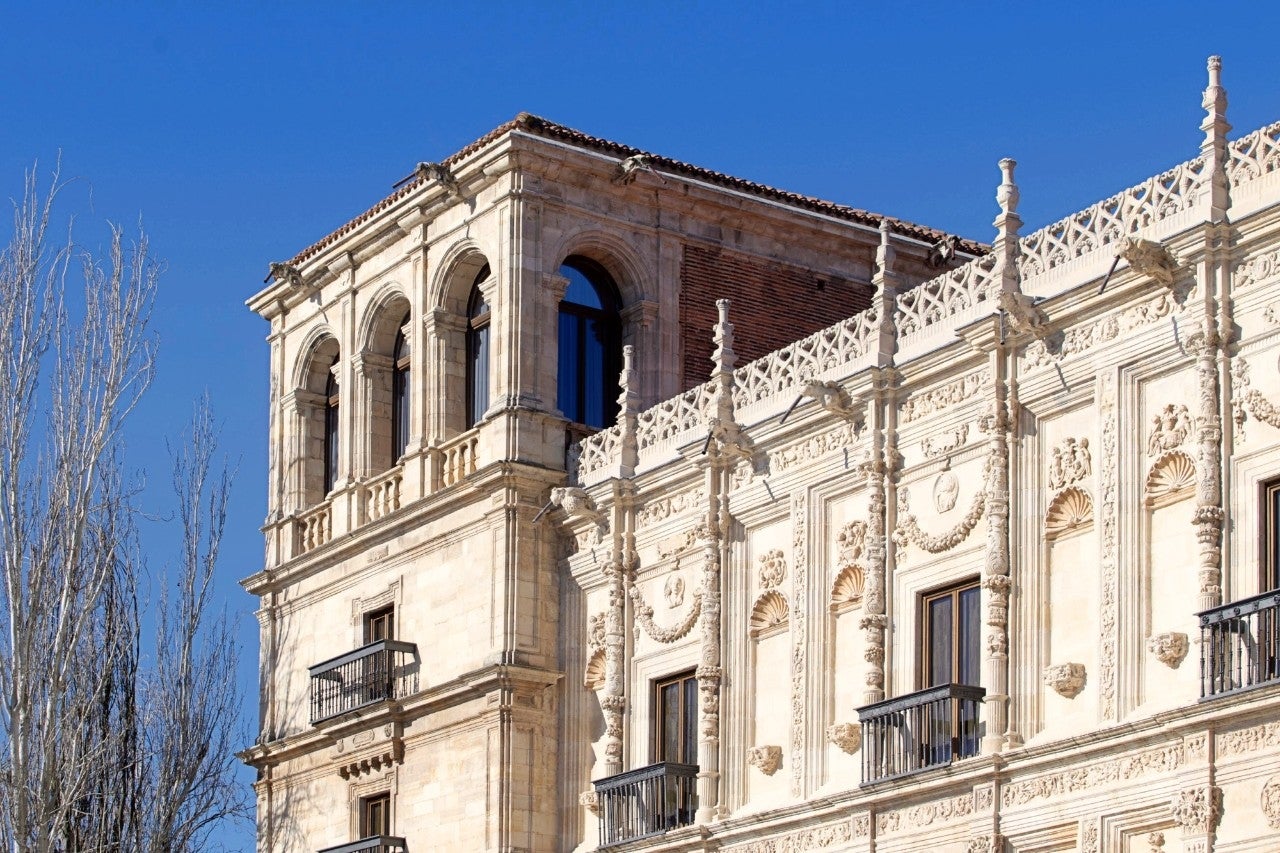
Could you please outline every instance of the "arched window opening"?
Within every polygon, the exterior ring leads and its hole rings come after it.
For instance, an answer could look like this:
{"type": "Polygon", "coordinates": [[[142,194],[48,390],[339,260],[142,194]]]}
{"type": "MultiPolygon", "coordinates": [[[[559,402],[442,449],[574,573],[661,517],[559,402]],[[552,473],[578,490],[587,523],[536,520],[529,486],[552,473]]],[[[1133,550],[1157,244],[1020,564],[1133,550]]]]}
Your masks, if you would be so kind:
{"type": "Polygon", "coordinates": [[[480,287],[491,275],[490,265],[485,263],[474,279],[468,304],[467,341],[466,345],[467,359],[466,429],[470,429],[482,419],[489,406],[490,321],[491,311],[480,287]]]}
{"type": "Polygon", "coordinates": [[[561,267],[560,272],[569,282],[559,308],[558,378],[557,407],[572,422],[594,428],[603,428],[617,416],[618,379],[621,365],[621,334],[617,288],[608,273],[597,263],[581,256],[570,256],[561,267]]]}
{"type": "Polygon", "coordinates": [[[392,356],[392,428],[390,465],[396,465],[405,452],[408,443],[410,396],[410,345],[404,333],[411,317],[406,313],[396,333],[392,356]]]}
{"type": "Polygon", "coordinates": [[[332,491],[336,483],[339,457],[339,388],[336,376],[338,358],[335,356],[328,372],[324,395],[324,453],[323,491],[326,495],[332,491]]]}

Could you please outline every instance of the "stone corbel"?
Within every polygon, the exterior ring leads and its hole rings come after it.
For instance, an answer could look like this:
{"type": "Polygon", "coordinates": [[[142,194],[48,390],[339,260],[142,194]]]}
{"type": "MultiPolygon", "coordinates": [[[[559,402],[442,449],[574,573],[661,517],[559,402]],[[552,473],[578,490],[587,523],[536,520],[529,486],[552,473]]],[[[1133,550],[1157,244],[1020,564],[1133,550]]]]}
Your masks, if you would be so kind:
{"type": "Polygon", "coordinates": [[[861,429],[864,423],[864,405],[862,400],[854,400],[838,382],[830,381],[825,382],[809,381],[801,390],[801,396],[811,398],[823,409],[853,424],[855,429],[861,429]]]}
{"type": "Polygon", "coordinates": [[[1147,643],[1147,650],[1162,663],[1172,668],[1176,669],[1185,658],[1189,649],[1189,639],[1187,634],[1178,632],[1164,632],[1149,637],[1147,643]]]}
{"type": "Polygon", "coordinates": [[[1048,317],[1038,306],[1034,298],[1019,292],[1009,291],[1001,291],[998,298],[998,305],[1010,330],[1017,334],[1026,334],[1038,338],[1043,336],[1048,330],[1048,317]]]}
{"type": "Polygon", "coordinates": [[[584,489],[576,487],[558,487],[551,490],[549,507],[558,507],[565,513],[566,519],[570,524],[584,519],[595,525],[595,543],[601,542],[608,529],[607,517],[596,509],[594,502],[584,489]]]}
{"type": "Polygon", "coordinates": [[[862,739],[860,725],[853,723],[838,723],[827,727],[826,732],[826,737],[829,742],[841,749],[844,753],[852,755],[860,748],[862,739]]]}
{"type": "Polygon", "coordinates": [[[1044,683],[1060,695],[1069,699],[1075,698],[1084,688],[1086,681],[1086,670],[1084,664],[1074,663],[1065,663],[1046,667],[1043,676],[1044,683]]]}
{"type": "Polygon", "coordinates": [[[1137,237],[1128,237],[1119,252],[1118,257],[1127,261],[1131,269],[1140,274],[1148,277],[1167,287],[1172,287],[1178,264],[1176,257],[1162,243],[1137,237]]]}
{"type": "Polygon", "coordinates": [[[772,776],[776,772],[780,765],[782,754],[782,747],[777,745],[762,745],[749,748],[747,755],[747,762],[766,776],[772,776]]]}
{"type": "Polygon", "coordinates": [[[579,805],[583,807],[589,812],[594,815],[599,815],[600,811],[600,805],[598,793],[594,789],[590,789],[579,794],[579,805]]]}

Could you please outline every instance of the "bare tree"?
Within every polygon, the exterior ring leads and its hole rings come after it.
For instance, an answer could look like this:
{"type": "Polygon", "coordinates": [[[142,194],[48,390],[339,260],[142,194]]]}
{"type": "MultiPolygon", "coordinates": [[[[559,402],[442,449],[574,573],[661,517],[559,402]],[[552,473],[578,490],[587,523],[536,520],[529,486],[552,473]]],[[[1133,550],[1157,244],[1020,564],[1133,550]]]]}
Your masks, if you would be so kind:
{"type": "Polygon", "coordinates": [[[245,798],[231,779],[235,700],[233,635],[226,619],[211,614],[210,583],[225,520],[228,474],[214,472],[215,437],[207,409],[201,408],[185,444],[174,452],[174,481],[184,542],[172,584],[153,606],[156,635],[150,654],[142,639],[139,585],[145,571],[135,524],[138,486],[124,475],[123,424],[152,380],[156,344],[147,328],[159,272],[143,236],[127,248],[120,229],[113,229],[107,257],[101,261],[68,241],[54,246],[50,232],[59,179],[42,195],[32,171],[14,210],[14,233],[0,255],[0,531],[0,772],[0,841],[12,851],[180,851],[201,849],[215,820],[244,812],[245,798]],[[80,293],[69,294],[68,282],[79,277],[80,293]]]}

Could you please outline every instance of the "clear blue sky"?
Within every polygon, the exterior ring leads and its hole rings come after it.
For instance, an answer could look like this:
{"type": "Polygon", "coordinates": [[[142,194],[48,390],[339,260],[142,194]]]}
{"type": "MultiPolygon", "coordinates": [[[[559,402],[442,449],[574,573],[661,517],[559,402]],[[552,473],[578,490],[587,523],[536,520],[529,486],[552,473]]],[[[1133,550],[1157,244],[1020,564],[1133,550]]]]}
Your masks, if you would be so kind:
{"type": "MultiPolygon", "coordinates": [[[[554,4],[110,3],[0,6],[0,195],[17,196],[24,168],[63,156],[65,173],[83,178],[66,198],[86,241],[100,240],[102,222],[144,219],[155,251],[169,261],[154,322],[163,340],[156,385],[131,427],[131,462],[163,490],[166,478],[162,439],[179,431],[197,394],[208,388],[222,422],[225,449],[241,462],[219,592],[242,626],[246,717],[255,718],[257,641],[252,602],[234,582],[260,568],[265,500],[267,326],[242,305],[262,284],[268,261],[285,259],[380,198],[420,160],[439,160],[521,110],[709,168],[989,240],[999,157],[1016,157],[1026,228],[1042,226],[1196,153],[1205,57],[1220,52],[1236,135],[1280,118],[1280,62],[1275,61],[1280,6],[1161,4],[1156,12],[1128,4],[852,4],[630,3],[554,4]]],[[[251,850],[251,832],[229,829],[221,837],[228,850],[251,850]]],[[[166,535],[158,523],[148,535],[160,544],[166,535]]]]}

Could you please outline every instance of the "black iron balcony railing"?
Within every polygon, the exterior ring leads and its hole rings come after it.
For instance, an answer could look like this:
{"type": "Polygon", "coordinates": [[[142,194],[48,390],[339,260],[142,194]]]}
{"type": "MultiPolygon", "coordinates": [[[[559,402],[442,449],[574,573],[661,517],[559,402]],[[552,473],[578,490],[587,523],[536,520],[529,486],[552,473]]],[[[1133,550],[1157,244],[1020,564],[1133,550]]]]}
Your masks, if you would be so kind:
{"type": "Polygon", "coordinates": [[[660,834],[668,830],[693,823],[697,805],[696,784],[698,765],[659,763],[595,781],[594,785],[600,810],[600,848],[660,834]]]}
{"type": "Polygon", "coordinates": [[[948,684],[885,700],[857,709],[862,727],[863,785],[913,773],[979,754],[981,734],[979,707],[986,693],[982,687],[948,684]]]}
{"type": "Polygon", "coordinates": [[[1201,631],[1201,699],[1207,699],[1280,681],[1280,591],[1272,591],[1198,613],[1201,631]]]}
{"type": "Polygon", "coordinates": [[[311,684],[311,724],[372,704],[405,696],[415,692],[416,671],[414,665],[417,653],[416,644],[390,640],[376,642],[309,668],[311,684]]]}
{"type": "Polygon", "coordinates": [[[405,841],[402,837],[382,836],[372,836],[354,842],[322,849],[317,853],[404,853],[407,849],[405,841]]]}

